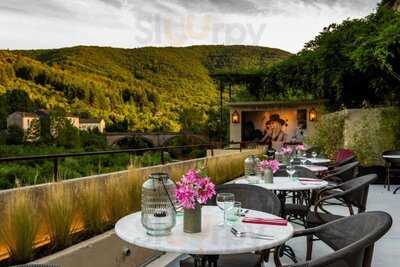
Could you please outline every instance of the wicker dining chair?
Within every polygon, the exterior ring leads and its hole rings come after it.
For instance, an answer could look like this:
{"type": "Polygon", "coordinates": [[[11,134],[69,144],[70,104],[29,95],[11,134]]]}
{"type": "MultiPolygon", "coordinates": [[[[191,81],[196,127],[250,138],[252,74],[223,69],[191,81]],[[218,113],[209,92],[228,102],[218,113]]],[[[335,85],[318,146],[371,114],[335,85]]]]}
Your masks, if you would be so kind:
{"type": "Polygon", "coordinates": [[[285,208],[289,218],[296,218],[301,220],[303,225],[308,228],[317,226],[343,217],[343,216],[330,213],[324,206],[328,204],[331,205],[332,200],[338,201],[342,205],[348,208],[350,215],[354,215],[354,208],[357,208],[357,212],[360,213],[365,212],[368,198],[369,189],[369,185],[376,181],[378,177],[376,174],[370,174],[356,178],[335,186],[328,187],[318,192],[317,199],[314,205],[314,210],[311,209],[313,203],[309,203],[308,205],[286,204],[285,208]]]}
{"type": "Polygon", "coordinates": [[[339,160],[338,160],[330,166],[329,165],[329,169],[332,169],[340,167],[353,162],[357,161],[357,157],[354,155],[350,155],[352,156],[349,156],[343,159],[339,160]]]}
{"type": "MultiPolygon", "coordinates": [[[[241,202],[242,208],[255,210],[272,214],[279,216],[280,212],[280,202],[276,195],[271,191],[254,185],[242,184],[224,184],[216,187],[217,193],[233,193],[235,196],[235,201],[241,202]]],[[[261,266],[262,262],[268,260],[270,250],[265,251],[256,253],[257,254],[251,253],[220,256],[218,260],[218,267],[239,267],[246,266],[250,267],[257,266],[261,266]]],[[[194,266],[193,259],[189,258],[181,262],[180,266],[185,267],[194,266]]],[[[216,196],[207,203],[207,205],[216,205],[216,196]]]]}
{"type": "MultiPolygon", "coordinates": [[[[386,165],[386,175],[385,182],[384,186],[387,187],[388,191],[390,191],[391,182],[391,178],[394,177],[400,178],[400,159],[392,158],[384,158],[386,165]]],[[[382,155],[382,156],[389,155],[400,155],[400,150],[392,151],[394,150],[390,151],[385,151],[382,155]]],[[[400,190],[400,186],[393,192],[395,195],[397,191],[400,190]]]]}
{"type": "Polygon", "coordinates": [[[358,169],[359,165],[360,165],[358,161],[354,161],[333,169],[321,178],[333,184],[343,183],[344,182],[352,179],[356,177],[357,177],[359,171],[358,169]]]}
{"type": "MultiPolygon", "coordinates": [[[[374,243],[387,233],[391,227],[392,223],[392,218],[388,213],[379,211],[372,211],[336,220],[318,227],[298,231],[294,234],[293,238],[306,236],[313,238],[313,235],[329,246],[334,251],[330,254],[316,259],[307,258],[306,262],[289,265],[283,265],[286,267],[370,267],[373,255],[374,243]]],[[[279,249],[276,249],[274,256],[275,264],[279,267],[283,266],[279,256],[279,249]]],[[[307,251],[307,254],[311,256],[311,252],[307,251]]]]}

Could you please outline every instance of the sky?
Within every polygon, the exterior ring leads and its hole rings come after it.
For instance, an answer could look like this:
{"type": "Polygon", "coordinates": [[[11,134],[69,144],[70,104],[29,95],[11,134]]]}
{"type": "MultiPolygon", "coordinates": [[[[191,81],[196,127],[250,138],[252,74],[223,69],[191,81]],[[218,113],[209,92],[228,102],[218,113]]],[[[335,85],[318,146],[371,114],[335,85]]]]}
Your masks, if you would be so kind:
{"type": "Polygon", "coordinates": [[[301,50],[306,42],[313,39],[324,27],[332,23],[339,23],[345,19],[364,17],[375,10],[379,0],[0,0],[0,49],[36,49],[68,47],[79,45],[91,45],[130,48],[148,46],[184,46],[204,44],[247,45],[255,45],[279,48],[295,53],[301,50]]]}

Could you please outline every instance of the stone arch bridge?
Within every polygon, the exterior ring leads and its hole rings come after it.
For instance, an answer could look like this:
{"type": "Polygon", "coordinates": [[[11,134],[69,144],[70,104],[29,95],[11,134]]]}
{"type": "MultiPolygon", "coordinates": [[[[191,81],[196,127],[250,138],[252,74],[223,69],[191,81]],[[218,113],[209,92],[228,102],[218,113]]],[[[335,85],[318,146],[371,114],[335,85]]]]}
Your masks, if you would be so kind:
{"type": "Polygon", "coordinates": [[[134,137],[141,138],[146,141],[150,144],[155,147],[163,146],[170,140],[176,137],[193,137],[201,141],[201,143],[205,144],[209,143],[208,137],[199,134],[187,133],[152,133],[130,132],[111,132],[104,134],[106,135],[107,143],[110,145],[116,144],[120,141],[127,138],[132,138],[134,137]]]}

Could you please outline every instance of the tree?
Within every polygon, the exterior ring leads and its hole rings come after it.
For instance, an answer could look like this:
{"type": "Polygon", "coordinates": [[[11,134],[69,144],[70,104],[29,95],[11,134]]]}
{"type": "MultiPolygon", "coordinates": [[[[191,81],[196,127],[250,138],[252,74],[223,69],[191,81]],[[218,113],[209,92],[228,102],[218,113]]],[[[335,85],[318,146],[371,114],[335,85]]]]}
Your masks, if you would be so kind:
{"type": "Polygon", "coordinates": [[[28,142],[35,142],[39,140],[40,138],[40,120],[38,119],[33,119],[30,124],[30,125],[25,134],[25,140],[28,142]]]}
{"type": "Polygon", "coordinates": [[[64,122],[63,126],[57,130],[56,145],[64,147],[68,149],[77,148],[81,147],[80,146],[80,140],[79,129],[73,126],[71,122],[67,119],[65,119],[64,122]]]}

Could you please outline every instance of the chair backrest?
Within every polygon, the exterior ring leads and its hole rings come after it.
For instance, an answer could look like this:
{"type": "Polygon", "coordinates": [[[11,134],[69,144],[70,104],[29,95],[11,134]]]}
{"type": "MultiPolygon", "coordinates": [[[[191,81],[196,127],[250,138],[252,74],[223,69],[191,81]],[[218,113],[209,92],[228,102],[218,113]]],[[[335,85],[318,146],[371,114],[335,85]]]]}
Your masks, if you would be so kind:
{"type": "Polygon", "coordinates": [[[340,161],[336,161],[335,165],[333,166],[338,167],[354,162],[358,160],[357,159],[355,155],[353,155],[351,156],[346,158],[340,161]]]}
{"type": "Polygon", "coordinates": [[[348,203],[358,208],[358,212],[364,212],[366,209],[367,202],[369,189],[369,185],[376,181],[379,177],[375,174],[370,174],[364,176],[358,177],[348,181],[340,185],[340,189],[343,190],[341,198],[342,198],[348,203]]]}
{"type": "Polygon", "coordinates": [[[352,150],[346,149],[339,149],[336,155],[336,162],[340,162],[349,158],[353,156],[354,156],[354,154],[352,150]]]}
{"type": "MultiPolygon", "coordinates": [[[[271,191],[255,185],[241,184],[224,184],[216,187],[217,193],[233,193],[235,196],[235,201],[241,202],[242,208],[255,210],[272,214],[276,215],[280,215],[280,202],[277,196],[271,191]]],[[[216,205],[216,197],[215,197],[209,201],[206,205],[216,205]]]]}
{"type": "Polygon", "coordinates": [[[334,174],[337,178],[338,177],[344,182],[352,179],[358,175],[358,170],[359,162],[357,161],[355,161],[336,168],[334,170],[334,174]]]}
{"type": "MultiPolygon", "coordinates": [[[[399,167],[400,169],[400,158],[384,158],[385,161],[391,164],[391,167],[399,167]]],[[[382,153],[382,156],[389,155],[400,155],[400,150],[392,150],[390,151],[386,151],[382,153]]]]}
{"type": "Polygon", "coordinates": [[[331,267],[335,266],[352,267],[358,267],[371,266],[372,255],[374,243],[387,233],[392,224],[392,218],[387,212],[375,211],[373,212],[367,212],[353,216],[343,218],[323,225],[315,228],[314,234],[321,240],[333,249],[335,252],[314,260],[309,261],[303,265],[294,265],[297,266],[320,267],[331,267]]]}

